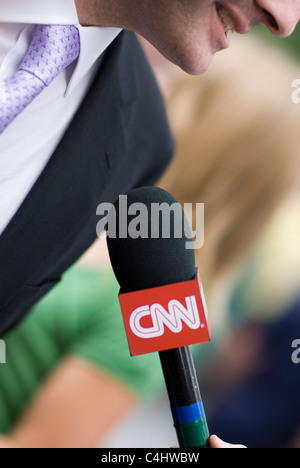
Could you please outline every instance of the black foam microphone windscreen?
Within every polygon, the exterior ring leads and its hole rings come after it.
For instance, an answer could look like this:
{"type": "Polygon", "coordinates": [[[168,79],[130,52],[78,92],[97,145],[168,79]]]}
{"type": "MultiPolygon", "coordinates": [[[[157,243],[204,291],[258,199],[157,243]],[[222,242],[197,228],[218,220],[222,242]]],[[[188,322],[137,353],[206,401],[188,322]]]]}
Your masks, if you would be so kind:
{"type": "Polygon", "coordinates": [[[123,292],[127,292],[141,290],[189,280],[195,276],[195,255],[193,249],[186,249],[186,242],[192,240],[188,222],[180,205],[169,193],[162,189],[154,187],[145,187],[133,190],[127,194],[127,206],[121,207],[120,199],[114,204],[116,211],[111,215],[116,216],[116,233],[120,232],[120,220],[124,219],[128,228],[138,215],[143,228],[143,237],[133,238],[127,233],[126,238],[115,237],[111,238],[108,233],[107,241],[114,272],[123,292]],[[125,210],[129,207],[134,211],[140,209],[140,213],[128,214],[122,213],[121,208],[125,210]]]}

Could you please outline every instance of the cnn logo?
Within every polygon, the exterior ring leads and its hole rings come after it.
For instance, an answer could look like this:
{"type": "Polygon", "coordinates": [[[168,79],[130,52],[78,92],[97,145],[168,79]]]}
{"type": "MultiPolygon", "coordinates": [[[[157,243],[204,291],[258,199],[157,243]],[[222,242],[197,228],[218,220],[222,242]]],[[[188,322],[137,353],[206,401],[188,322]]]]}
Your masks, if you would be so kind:
{"type": "Polygon", "coordinates": [[[195,296],[189,296],[185,298],[185,306],[181,304],[178,300],[174,299],[169,302],[167,311],[161,304],[156,303],[150,306],[142,306],[133,311],[130,317],[130,325],[131,329],[135,335],[141,338],[146,339],[162,336],[165,331],[165,326],[174,333],[180,333],[183,328],[183,321],[192,330],[198,329],[201,325],[198,309],[195,296]],[[152,327],[144,327],[141,323],[142,319],[147,316],[151,317],[152,327]]]}
{"type": "Polygon", "coordinates": [[[130,351],[133,356],[171,349],[198,343],[210,341],[210,330],[206,305],[200,278],[193,280],[125,294],[120,294],[119,298],[130,351]]]}

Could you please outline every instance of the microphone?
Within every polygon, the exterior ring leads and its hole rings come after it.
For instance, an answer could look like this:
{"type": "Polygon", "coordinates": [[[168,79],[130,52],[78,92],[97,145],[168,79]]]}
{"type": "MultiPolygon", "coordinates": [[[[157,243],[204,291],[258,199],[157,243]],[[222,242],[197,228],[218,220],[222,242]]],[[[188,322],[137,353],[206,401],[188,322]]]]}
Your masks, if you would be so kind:
{"type": "Polygon", "coordinates": [[[121,288],[119,298],[130,350],[132,356],[158,351],[160,358],[179,446],[183,448],[208,448],[210,436],[194,364],[189,345],[210,340],[210,331],[201,281],[196,269],[194,249],[186,248],[192,237],[187,219],[180,205],[168,192],[156,187],[144,187],[131,191],[117,200],[109,212],[107,226],[107,243],[113,270],[121,288]]]}

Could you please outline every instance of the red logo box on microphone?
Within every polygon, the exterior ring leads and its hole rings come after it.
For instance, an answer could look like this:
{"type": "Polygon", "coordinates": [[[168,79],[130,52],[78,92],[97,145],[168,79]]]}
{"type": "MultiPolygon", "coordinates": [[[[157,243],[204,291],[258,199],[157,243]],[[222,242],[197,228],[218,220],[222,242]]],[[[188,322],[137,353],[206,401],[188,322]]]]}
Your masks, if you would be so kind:
{"type": "Polygon", "coordinates": [[[210,341],[210,328],[207,311],[201,280],[198,273],[198,279],[130,293],[120,294],[119,298],[126,332],[131,355],[134,356],[171,349],[204,342],[210,341]]]}

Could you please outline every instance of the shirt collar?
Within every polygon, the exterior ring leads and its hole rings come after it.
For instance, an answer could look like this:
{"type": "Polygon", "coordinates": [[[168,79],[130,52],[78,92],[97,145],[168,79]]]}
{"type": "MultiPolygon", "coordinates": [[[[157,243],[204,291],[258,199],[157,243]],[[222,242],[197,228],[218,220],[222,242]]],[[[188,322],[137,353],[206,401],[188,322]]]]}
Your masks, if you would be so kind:
{"type": "Polygon", "coordinates": [[[80,54],[74,71],[70,79],[66,92],[67,96],[76,87],[87,72],[93,66],[97,60],[103,53],[110,44],[117,36],[120,33],[121,29],[102,27],[83,27],[77,24],[80,36],[80,54]]]}
{"type": "Polygon", "coordinates": [[[20,23],[29,24],[78,24],[79,22],[74,0],[26,0],[26,2],[23,0],[1,0],[0,17],[0,22],[20,23]]]}
{"type": "Polygon", "coordinates": [[[121,29],[98,27],[82,27],[79,22],[74,0],[26,0],[26,4],[23,0],[1,0],[0,17],[0,22],[31,24],[72,24],[78,27],[80,36],[81,46],[80,55],[75,68],[70,78],[66,91],[66,95],[70,94],[72,91],[91,68],[109,45],[116,37],[120,33],[121,29]]]}

